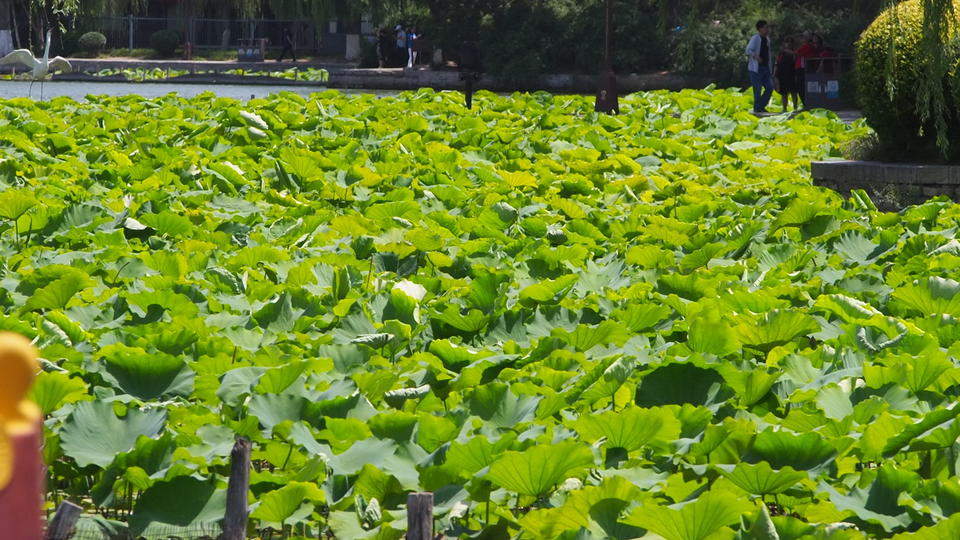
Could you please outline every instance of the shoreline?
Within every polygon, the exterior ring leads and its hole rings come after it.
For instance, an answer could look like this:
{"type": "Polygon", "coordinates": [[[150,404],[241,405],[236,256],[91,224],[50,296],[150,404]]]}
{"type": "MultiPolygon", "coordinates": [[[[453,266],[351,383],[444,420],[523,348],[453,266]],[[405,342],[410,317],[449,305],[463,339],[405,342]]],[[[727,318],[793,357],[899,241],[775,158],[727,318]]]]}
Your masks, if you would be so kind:
{"type": "MultiPolygon", "coordinates": [[[[343,64],[294,62],[245,62],[223,61],[75,59],[69,59],[77,71],[69,74],[56,74],[52,80],[104,82],[140,82],[190,84],[241,84],[291,86],[314,86],[334,89],[411,90],[427,87],[439,90],[463,90],[464,85],[457,70],[421,68],[356,68],[343,64]],[[96,77],[88,73],[108,69],[165,69],[210,72],[215,73],[192,73],[164,79],[145,81],[134,81],[119,77],[96,77]],[[263,76],[232,75],[216,72],[238,69],[250,71],[283,71],[292,68],[302,69],[311,68],[327,69],[329,81],[302,81],[263,76]]],[[[546,91],[562,94],[594,94],[597,89],[598,76],[593,74],[543,74],[527,77],[503,77],[483,75],[475,86],[476,90],[488,90],[498,92],[529,91],[546,91]]],[[[700,89],[713,82],[707,77],[682,75],[670,72],[618,75],[619,91],[624,94],[638,91],[700,89]]]]}

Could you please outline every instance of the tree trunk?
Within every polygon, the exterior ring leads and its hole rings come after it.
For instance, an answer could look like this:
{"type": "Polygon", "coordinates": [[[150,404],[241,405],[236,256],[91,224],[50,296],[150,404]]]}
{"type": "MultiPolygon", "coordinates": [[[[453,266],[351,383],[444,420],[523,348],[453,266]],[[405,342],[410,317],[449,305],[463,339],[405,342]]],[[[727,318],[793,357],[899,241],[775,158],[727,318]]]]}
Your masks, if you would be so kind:
{"type": "Polygon", "coordinates": [[[12,0],[0,0],[0,55],[5,55],[12,51],[14,47],[13,42],[13,33],[11,12],[12,8],[12,0]]]}

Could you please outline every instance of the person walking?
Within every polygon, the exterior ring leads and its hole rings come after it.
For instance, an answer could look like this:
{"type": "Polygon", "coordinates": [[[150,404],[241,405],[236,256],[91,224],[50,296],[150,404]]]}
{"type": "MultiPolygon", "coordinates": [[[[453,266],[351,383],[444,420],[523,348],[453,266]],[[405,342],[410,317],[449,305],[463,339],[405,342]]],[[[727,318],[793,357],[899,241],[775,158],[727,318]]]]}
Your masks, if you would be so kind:
{"type": "Polygon", "coordinates": [[[765,113],[773,92],[772,67],[772,58],[769,34],[770,28],[765,20],[761,20],[756,23],[757,32],[750,40],[745,50],[748,60],[748,69],[754,93],[754,113],[765,113]]]}
{"type": "Polygon", "coordinates": [[[417,53],[415,49],[415,43],[418,37],[416,32],[416,28],[412,27],[406,34],[406,48],[408,53],[407,68],[412,68],[416,61],[417,53]]]}
{"type": "Polygon", "coordinates": [[[777,58],[774,70],[774,78],[776,88],[781,95],[783,111],[787,112],[790,99],[793,101],[794,110],[800,110],[800,105],[799,92],[797,86],[798,79],[796,74],[795,41],[794,37],[788,37],[785,41],[777,58]]]}
{"type": "Polygon", "coordinates": [[[291,55],[293,62],[297,62],[296,54],[295,51],[293,35],[288,27],[284,27],[283,29],[281,41],[283,46],[281,53],[276,62],[282,62],[284,57],[289,53],[291,55]]]}
{"type": "MultiPolygon", "coordinates": [[[[808,61],[815,58],[819,57],[820,53],[815,41],[813,33],[809,31],[805,31],[803,35],[803,42],[796,51],[795,56],[796,57],[795,66],[797,81],[797,86],[801,101],[806,105],[806,73],[808,69],[808,61]]],[[[815,72],[815,66],[810,66],[811,72],[815,72]]]]}

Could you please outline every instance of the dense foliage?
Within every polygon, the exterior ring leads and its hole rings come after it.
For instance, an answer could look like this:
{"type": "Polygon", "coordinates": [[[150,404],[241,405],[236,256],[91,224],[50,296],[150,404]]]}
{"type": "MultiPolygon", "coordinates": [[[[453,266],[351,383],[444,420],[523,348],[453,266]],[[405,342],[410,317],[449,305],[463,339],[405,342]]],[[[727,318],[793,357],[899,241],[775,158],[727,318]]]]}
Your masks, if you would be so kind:
{"type": "MultiPolygon", "coordinates": [[[[960,117],[956,105],[960,89],[960,80],[956,68],[960,58],[956,44],[952,42],[946,50],[950,71],[939,75],[939,84],[947,93],[946,109],[942,118],[932,114],[928,102],[925,107],[918,103],[919,90],[925,86],[924,80],[930,76],[930,65],[936,61],[935,57],[924,52],[924,16],[922,0],[912,0],[885,11],[865,32],[857,44],[859,99],[865,115],[882,142],[881,152],[890,158],[916,160],[921,158],[936,159],[941,152],[937,147],[936,137],[941,129],[947,147],[947,158],[960,159],[960,149],[956,146],[960,135],[956,127],[960,117]],[[937,126],[938,121],[945,122],[943,126],[937,126]]],[[[947,17],[944,24],[949,28],[951,35],[956,35],[956,17],[947,17]]]]}
{"type": "Polygon", "coordinates": [[[518,534],[530,538],[635,538],[649,531],[671,540],[699,540],[715,534],[756,538],[876,538],[919,529],[926,539],[957,537],[960,488],[957,483],[959,290],[958,207],[938,200],[895,214],[879,213],[861,195],[848,200],[809,184],[807,161],[839,154],[840,147],[866,130],[821,112],[759,120],[745,111],[750,98],[734,92],[649,93],[624,97],[621,117],[595,116],[590,98],[480,94],[476,113],[464,109],[457,94],[422,91],[393,98],[325,93],[306,99],[287,92],[266,100],[101,98],[0,102],[2,161],[0,326],[35,338],[45,361],[33,394],[44,414],[51,505],[67,496],[102,516],[82,524],[152,533],[214,521],[222,515],[228,452],[237,434],[254,440],[253,519],[256,526],[349,538],[400,538],[408,490],[435,491],[439,527],[449,536],[518,534]]]}

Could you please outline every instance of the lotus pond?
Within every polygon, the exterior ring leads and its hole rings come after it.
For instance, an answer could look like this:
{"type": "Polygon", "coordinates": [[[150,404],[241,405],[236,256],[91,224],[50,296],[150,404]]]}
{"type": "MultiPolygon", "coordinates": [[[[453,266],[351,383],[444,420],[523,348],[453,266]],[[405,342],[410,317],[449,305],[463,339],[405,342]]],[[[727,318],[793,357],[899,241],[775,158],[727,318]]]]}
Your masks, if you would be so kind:
{"type": "Polygon", "coordinates": [[[635,94],[622,99],[622,116],[596,116],[587,97],[479,94],[475,111],[465,110],[459,94],[424,91],[383,98],[329,92],[305,98],[289,92],[243,102],[213,96],[0,102],[1,327],[36,339],[44,369],[31,392],[44,415],[49,506],[67,498],[85,506],[85,525],[149,537],[216,522],[223,514],[230,451],[237,435],[253,441],[251,535],[389,539],[403,536],[407,493],[434,491],[437,530],[450,537],[704,540],[708,538],[959,538],[960,343],[960,208],[941,199],[894,214],[880,212],[860,193],[849,199],[811,185],[808,161],[839,156],[846,143],[869,132],[862,122],[847,126],[827,111],[756,119],[740,92],[710,90],[635,94]]]}

